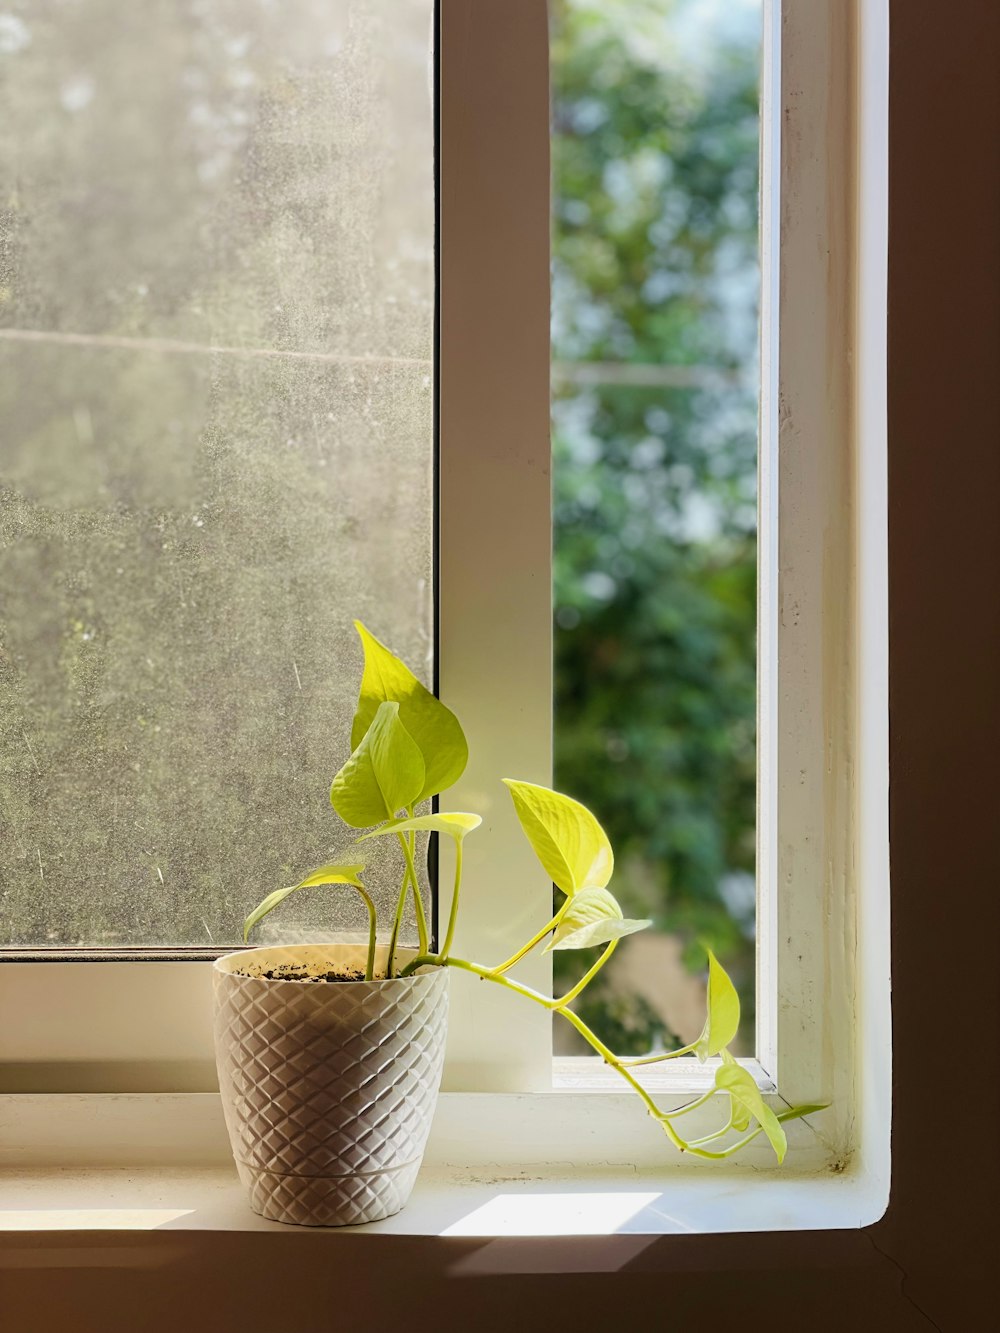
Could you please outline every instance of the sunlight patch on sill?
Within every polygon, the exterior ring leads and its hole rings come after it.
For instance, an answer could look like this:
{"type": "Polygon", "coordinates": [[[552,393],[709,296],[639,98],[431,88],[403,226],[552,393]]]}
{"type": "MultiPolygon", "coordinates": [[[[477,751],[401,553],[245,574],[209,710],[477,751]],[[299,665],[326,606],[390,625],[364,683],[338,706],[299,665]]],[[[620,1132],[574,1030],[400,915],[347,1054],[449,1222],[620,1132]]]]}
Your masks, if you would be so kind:
{"type": "Polygon", "coordinates": [[[193,1209],[148,1208],[44,1208],[0,1209],[0,1232],[81,1231],[102,1230],[148,1231],[167,1225],[193,1213],[193,1209]]]}
{"type": "Polygon", "coordinates": [[[537,1236],[608,1235],[617,1231],[660,1197],[654,1193],[601,1191],[592,1193],[560,1192],[556,1193],[498,1194],[439,1232],[443,1236],[537,1236]]]}

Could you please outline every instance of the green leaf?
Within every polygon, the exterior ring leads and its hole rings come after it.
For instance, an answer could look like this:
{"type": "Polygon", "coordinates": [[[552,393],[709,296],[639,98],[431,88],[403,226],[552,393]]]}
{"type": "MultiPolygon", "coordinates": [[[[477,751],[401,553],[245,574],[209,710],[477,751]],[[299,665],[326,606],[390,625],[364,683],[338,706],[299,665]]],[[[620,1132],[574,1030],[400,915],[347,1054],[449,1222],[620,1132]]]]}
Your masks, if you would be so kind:
{"type": "Polygon", "coordinates": [[[410,818],[393,819],[363,835],[357,841],[362,841],[370,838],[412,830],[423,830],[446,834],[460,843],[469,832],[480,826],[482,819],[477,814],[455,812],[457,813],[438,813],[410,818]]]}
{"type": "Polygon", "coordinates": [[[570,896],[585,888],[604,888],[610,880],[614,869],[613,851],[606,834],[594,815],[582,804],[560,793],[530,783],[503,779],[511,793],[520,823],[541,864],[557,887],[570,896]]]}
{"type": "Polygon", "coordinates": [[[716,1089],[730,1093],[734,1108],[739,1104],[759,1123],[774,1149],[779,1165],[784,1158],[787,1146],[786,1136],[777,1116],[764,1102],[761,1094],[750,1074],[735,1062],[724,1063],[716,1070],[715,1083],[716,1089]]]}
{"type": "Polygon", "coordinates": [[[731,1118],[731,1125],[734,1130],[741,1133],[749,1128],[751,1120],[751,1115],[749,1109],[735,1099],[732,1099],[731,1118]]]}
{"type": "Polygon", "coordinates": [[[624,918],[620,906],[611,893],[602,888],[587,888],[579,891],[568,901],[551,940],[546,946],[545,951],[583,948],[604,944],[648,927],[653,923],[648,920],[628,920],[624,918]]]}
{"type": "MultiPolygon", "coordinates": [[[[751,1116],[750,1111],[743,1103],[731,1098],[731,1125],[734,1130],[741,1133],[750,1127],[751,1116]]],[[[729,1065],[736,1065],[737,1062],[727,1049],[722,1049],[721,1056],[723,1063],[729,1065]]]]}
{"type": "Polygon", "coordinates": [[[466,767],[468,756],[467,741],[457,717],[429,691],[389,649],[371,634],[360,621],[354,621],[355,626],[363,644],[365,663],[358,703],[352,727],[351,740],[352,749],[357,749],[372,723],[380,705],[386,702],[398,702],[401,720],[420,751],[425,769],[421,788],[414,799],[414,803],[443,791],[457,782],[466,767]]]}
{"type": "Polygon", "coordinates": [[[394,817],[399,809],[411,805],[419,798],[424,782],[424,763],[419,749],[400,719],[400,705],[394,701],[381,704],[360,743],[333,780],[330,793],[331,803],[344,822],[355,828],[366,827],[394,817]]]}
{"type": "Polygon", "coordinates": [[[329,864],[310,873],[298,884],[274,891],[258,904],[245,920],[243,930],[243,940],[247,941],[250,931],[267,915],[291,894],[301,889],[325,884],[344,884],[359,888],[363,887],[357,875],[364,867],[364,861],[356,861],[351,863],[339,863],[329,864]]]}
{"type": "Polygon", "coordinates": [[[738,1031],[740,1018],[740,1005],[738,995],[730,977],[709,949],[709,977],[707,995],[708,1012],[705,1026],[695,1046],[695,1051],[700,1061],[718,1054],[733,1041],[738,1031]]]}
{"type": "Polygon", "coordinates": [[[303,888],[329,884],[345,883],[360,886],[359,874],[365,867],[365,863],[362,859],[347,863],[333,863],[322,866],[305,877],[295,888],[303,888]]]}
{"type": "Polygon", "coordinates": [[[819,1104],[813,1103],[805,1104],[790,1108],[777,1113],[777,1119],[781,1122],[804,1117],[828,1109],[830,1103],[819,1104]]]}

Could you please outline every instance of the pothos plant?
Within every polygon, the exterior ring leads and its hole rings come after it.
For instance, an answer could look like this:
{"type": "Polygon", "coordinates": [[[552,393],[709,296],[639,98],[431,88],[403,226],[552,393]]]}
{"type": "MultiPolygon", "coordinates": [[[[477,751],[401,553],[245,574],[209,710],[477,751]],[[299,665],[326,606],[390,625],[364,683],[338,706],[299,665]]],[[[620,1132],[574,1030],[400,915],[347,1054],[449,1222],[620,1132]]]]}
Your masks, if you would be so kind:
{"type": "MultiPolygon", "coordinates": [[[[551,919],[506,960],[490,967],[452,953],[462,885],[464,839],[481,825],[481,816],[461,811],[415,815],[415,807],[451,787],[461,777],[469,757],[466,739],[459,721],[388,648],[356,620],[364,651],[364,672],[352,728],[350,757],[333,779],[329,800],[344,823],[361,833],[356,843],[379,837],[395,837],[405,864],[389,935],[387,977],[405,977],[425,967],[451,967],[477,975],[559,1015],[631,1086],[676,1148],[703,1158],[723,1160],[764,1132],[780,1163],[787,1149],[783,1122],[822,1108],[810,1104],[776,1112],[766,1105],[754,1080],[728,1051],[739,1029],[740,1005],[736,989],[720,962],[708,951],[707,1018],[698,1040],[671,1051],[627,1060],[614,1054],[570,1006],[606,964],[624,937],[651,926],[651,921],[627,919],[608,887],[614,870],[613,851],[601,824],[585,806],[564,794],[530,783],[504,778],[522,828],[542,866],[564,897],[551,919]],[[440,949],[432,950],[415,864],[416,834],[422,830],[452,838],[455,845],[455,880],[448,923],[440,949]],[[688,1055],[721,1058],[710,1090],[669,1114],[658,1107],[633,1070],[688,1055]],[[538,947],[549,950],[602,948],[599,956],[575,986],[557,998],[548,997],[508,975],[518,962],[538,947]],[[711,1134],[686,1140],[677,1122],[719,1093],[728,1099],[728,1118],[711,1134]],[[408,894],[413,896],[419,952],[401,967],[397,963],[400,930],[408,894]]],[[[365,860],[355,854],[312,871],[296,884],[272,892],[245,918],[244,941],[256,925],[291,894],[312,887],[347,886],[361,896],[370,920],[365,980],[374,979],[378,920],[375,906],[361,878],[365,860]]]]}

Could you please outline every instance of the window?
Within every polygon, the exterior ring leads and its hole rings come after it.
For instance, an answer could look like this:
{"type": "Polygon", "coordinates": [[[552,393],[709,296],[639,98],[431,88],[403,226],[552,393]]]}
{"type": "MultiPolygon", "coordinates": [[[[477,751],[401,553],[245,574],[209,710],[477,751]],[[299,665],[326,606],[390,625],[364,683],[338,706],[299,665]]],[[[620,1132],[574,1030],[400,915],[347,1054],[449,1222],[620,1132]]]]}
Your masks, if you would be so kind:
{"type": "MultiPolygon", "coordinates": [[[[819,1135],[802,1125],[789,1150],[792,1172],[861,1163],[872,1181],[885,1163],[870,1115],[886,1092],[886,1072],[870,1058],[886,1041],[883,402],[885,49],[884,6],[871,0],[853,14],[834,0],[774,0],[764,16],[763,322],[760,636],[758,994],[755,1067],[762,1085],[791,1101],[834,1100],[819,1135]]],[[[467,849],[469,893],[461,947],[486,957],[505,957],[546,913],[548,891],[497,785],[500,774],[544,782],[551,776],[551,655],[549,435],[548,29],[544,6],[524,0],[496,7],[444,0],[440,3],[439,551],[440,689],[467,727],[473,759],[453,801],[486,814],[489,834],[467,849]]],[[[28,1021],[0,1034],[9,1086],[112,1086],[117,1078],[148,1088],[195,1087],[208,1075],[208,969],[194,961],[158,964],[27,964],[0,968],[3,1005],[17,1003],[28,1021]],[[53,1023],[36,1000],[63,989],[81,1020],[81,1032],[53,1023]],[[169,1025],[149,1023],[148,1015],[173,1006],[179,1017],[169,1025]]],[[[584,1090],[553,1089],[550,1019],[465,978],[455,978],[442,1155],[521,1164],[566,1158],[663,1165],[663,1139],[625,1095],[604,1094],[599,1073],[583,1075],[584,1090]],[[468,1098],[486,1091],[520,1094],[477,1104],[483,1142],[469,1143],[468,1098]]],[[[707,1071],[681,1062],[654,1083],[666,1098],[697,1087],[707,1071]]],[[[525,969],[530,985],[549,984],[544,956],[525,969]]],[[[878,1207],[878,1181],[859,1208],[878,1207]]]]}
{"type": "MultiPolygon", "coordinates": [[[[600,811],[616,849],[615,893],[630,917],[653,917],[654,927],[623,949],[575,1005],[613,1049],[634,1056],[696,1040],[704,1021],[704,948],[711,947],[738,983],[743,1006],[738,1052],[754,1050],[755,934],[756,491],[759,381],[759,103],[762,8],[758,0],[714,7],[699,0],[637,0],[626,6],[564,0],[552,7],[554,252],[553,313],[555,712],[555,784],[600,811]]],[[[560,953],[555,958],[557,985],[567,990],[587,966],[580,954],[560,953]]],[[[571,1028],[555,1019],[556,1051],[587,1053],[571,1028]]]]}
{"type": "MultiPolygon", "coordinates": [[[[352,616],[387,625],[410,659],[432,668],[434,201],[433,105],[428,86],[433,0],[382,3],[206,4],[162,6],[138,23],[124,22],[117,0],[86,0],[70,8],[44,0],[21,7],[5,50],[0,167],[7,181],[6,274],[2,304],[4,479],[0,785],[3,948],[42,949],[218,948],[238,944],[241,919],[273,886],[328,850],[334,831],[324,798],[355,703],[352,616]]],[[[323,928],[326,905],[308,897],[267,929],[290,938],[323,928]]],[[[381,847],[372,852],[372,888],[387,907],[395,893],[381,847]]],[[[364,907],[343,898],[341,927],[363,927],[364,907]]]]}

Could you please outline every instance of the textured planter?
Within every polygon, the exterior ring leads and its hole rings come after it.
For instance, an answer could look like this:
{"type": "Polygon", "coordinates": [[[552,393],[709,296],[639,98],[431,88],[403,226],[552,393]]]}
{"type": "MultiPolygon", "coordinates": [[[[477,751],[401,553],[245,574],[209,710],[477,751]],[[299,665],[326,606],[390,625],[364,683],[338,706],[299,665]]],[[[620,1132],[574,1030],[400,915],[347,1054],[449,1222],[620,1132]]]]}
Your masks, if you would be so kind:
{"type": "MultiPolygon", "coordinates": [[[[408,1199],[420,1165],[437,1096],[443,1060],[447,1010],[447,970],[437,969],[405,979],[308,983],[264,978],[261,973],[291,967],[311,975],[364,971],[365,949],[354,945],[313,945],[253,949],[218,959],[214,973],[216,1055],[224,1113],[237,1168],[255,1212],[272,1220],[314,1226],[339,1226],[380,1220],[399,1211],[408,1199]]],[[[384,945],[376,961],[376,973],[386,970],[384,945]]]]}

